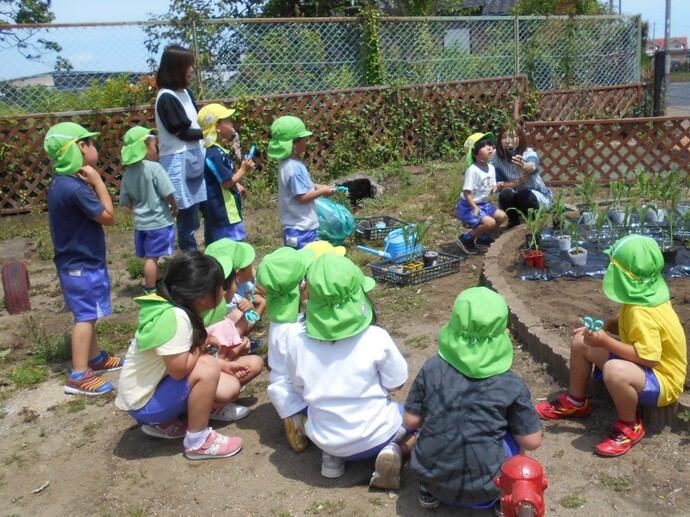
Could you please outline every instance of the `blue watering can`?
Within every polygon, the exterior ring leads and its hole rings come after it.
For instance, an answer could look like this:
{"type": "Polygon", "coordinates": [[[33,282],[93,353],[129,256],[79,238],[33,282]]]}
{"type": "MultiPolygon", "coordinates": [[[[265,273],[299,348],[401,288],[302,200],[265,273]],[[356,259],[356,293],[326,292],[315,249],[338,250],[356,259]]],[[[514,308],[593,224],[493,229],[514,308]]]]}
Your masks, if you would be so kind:
{"type": "Polygon", "coordinates": [[[412,244],[416,239],[416,231],[410,233],[408,238],[411,242],[406,244],[402,228],[398,228],[391,231],[385,239],[385,245],[383,251],[360,245],[356,246],[362,250],[390,260],[394,263],[402,263],[422,255],[422,246],[419,241],[413,248],[412,244]]]}

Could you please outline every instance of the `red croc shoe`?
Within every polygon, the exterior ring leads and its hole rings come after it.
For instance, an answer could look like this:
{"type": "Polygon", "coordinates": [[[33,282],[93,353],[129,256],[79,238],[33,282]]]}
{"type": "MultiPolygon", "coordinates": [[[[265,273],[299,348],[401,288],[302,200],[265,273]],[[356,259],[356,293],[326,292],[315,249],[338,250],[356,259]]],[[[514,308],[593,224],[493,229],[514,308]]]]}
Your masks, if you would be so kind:
{"type": "Polygon", "coordinates": [[[575,406],[567,399],[567,394],[563,393],[557,400],[550,402],[543,402],[535,405],[535,408],[540,418],[548,420],[557,420],[569,417],[580,418],[588,416],[591,412],[591,404],[589,398],[586,398],[582,406],[575,406]]]}

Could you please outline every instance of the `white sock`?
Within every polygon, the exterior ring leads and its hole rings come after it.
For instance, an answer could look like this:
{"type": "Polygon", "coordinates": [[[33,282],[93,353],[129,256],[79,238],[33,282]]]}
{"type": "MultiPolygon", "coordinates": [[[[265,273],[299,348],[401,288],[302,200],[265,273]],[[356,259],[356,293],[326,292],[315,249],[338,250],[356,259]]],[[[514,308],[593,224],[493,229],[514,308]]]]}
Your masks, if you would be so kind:
{"type": "Polygon", "coordinates": [[[203,430],[198,432],[193,433],[188,431],[187,432],[183,442],[185,449],[195,449],[201,447],[212,429],[208,427],[203,430]]]}

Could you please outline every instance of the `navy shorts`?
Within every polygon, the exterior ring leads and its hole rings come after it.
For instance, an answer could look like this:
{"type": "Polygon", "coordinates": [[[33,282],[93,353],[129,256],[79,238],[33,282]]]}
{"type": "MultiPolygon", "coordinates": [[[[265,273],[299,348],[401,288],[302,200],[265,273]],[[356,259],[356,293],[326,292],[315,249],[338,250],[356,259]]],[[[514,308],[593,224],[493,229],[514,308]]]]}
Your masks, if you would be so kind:
{"type": "MultiPolygon", "coordinates": [[[[660,384],[652,368],[642,367],[645,373],[645,385],[642,391],[638,393],[638,400],[640,405],[655,407],[657,406],[660,393],[660,384]]],[[[603,372],[598,367],[594,367],[592,376],[595,381],[603,381],[603,372]]],[[[609,355],[609,360],[621,358],[615,354],[611,353],[609,355]]]]}
{"type": "Polygon", "coordinates": [[[480,213],[479,217],[475,216],[472,206],[463,199],[461,199],[456,206],[456,217],[466,225],[474,230],[481,222],[482,218],[494,215],[497,209],[495,206],[488,202],[481,203],[477,203],[477,205],[480,209],[480,213]]]}
{"type": "Polygon", "coordinates": [[[284,228],[283,233],[284,245],[290,247],[297,249],[301,249],[309,243],[317,240],[317,234],[316,230],[300,230],[292,228],[284,228]]]}
{"type": "Polygon", "coordinates": [[[168,375],[159,382],[151,399],[141,408],[137,410],[131,410],[127,412],[139,423],[147,425],[162,424],[169,421],[187,410],[187,403],[190,393],[190,388],[186,377],[180,380],[176,380],[168,375]]]}
{"type": "Polygon", "coordinates": [[[110,286],[110,280],[107,268],[100,269],[58,269],[58,275],[65,303],[69,311],[73,313],[75,322],[85,322],[94,321],[111,313],[110,286]]]}
{"type": "Polygon", "coordinates": [[[173,255],[175,251],[175,226],[171,225],[164,228],[152,230],[134,230],[135,252],[137,257],[144,258],[149,258],[173,255]]]}

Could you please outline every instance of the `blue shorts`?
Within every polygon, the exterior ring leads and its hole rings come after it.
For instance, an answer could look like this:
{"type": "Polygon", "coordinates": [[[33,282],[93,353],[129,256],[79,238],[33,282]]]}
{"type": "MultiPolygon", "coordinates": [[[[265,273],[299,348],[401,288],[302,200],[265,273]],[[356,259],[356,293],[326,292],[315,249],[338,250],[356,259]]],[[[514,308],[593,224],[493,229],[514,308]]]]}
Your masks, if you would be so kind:
{"type": "Polygon", "coordinates": [[[245,241],[247,237],[245,231],[243,221],[234,224],[214,225],[210,225],[208,229],[213,242],[214,242],[223,238],[228,238],[234,241],[245,241]]]}
{"type": "Polygon", "coordinates": [[[187,410],[187,403],[190,393],[190,388],[186,377],[180,380],[176,380],[168,375],[159,382],[151,399],[141,408],[137,410],[131,410],[127,412],[139,423],[148,425],[165,423],[169,421],[187,410]]]}
{"type": "Polygon", "coordinates": [[[297,249],[301,249],[309,243],[317,240],[316,230],[300,230],[292,228],[284,228],[283,231],[284,245],[290,247],[297,249]]]}
{"type": "MultiPolygon", "coordinates": [[[[372,457],[377,456],[380,451],[387,445],[391,442],[397,433],[397,429],[396,432],[391,437],[380,444],[365,451],[350,456],[338,458],[344,461],[351,461],[363,459],[372,457]]],[[[404,406],[401,402],[396,402],[401,415],[404,413],[404,406]]]]}
{"type": "Polygon", "coordinates": [[[69,311],[73,313],[75,322],[87,322],[94,321],[111,313],[110,286],[110,280],[107,268],[100,269],[77,269],[73,270],[63,269],[58,269],[58,275],[65,303],[69,311]]]}
{"type": "Polygon", "coordinates": [[[466,225],[473,229],[481,223],[482,218],[488,216],[492,216],[496,213],[497,208],[489,202],[477,203],[477,205],[480,209],[480,213],[479,217],[475,217],[473,208],[465,199],[461,199],[456,206],[456,217],[466,225]]]}
{"type": "Polygon", "coordinates": [[[134,230],[135,253],[137,257],[144,258],[150,258],[173,255],[175,252],[175,226],[171,225],[164,228],[152,230],[134,230]]]}
{"type": "MultiPolygon", "coordinates": [[[[645,373],[645,385],[642,391],[638,393],[638,399],[640,405],[654,407],[657,407],[660,393],[660,384],[652,368],[642,367],[645,373]]],[[[594,367],[592,376],[595,381],[603,381],[603,373],[598,367],[594,367]]],[[[611,353],[609,355],[609,360],[621,358],[615,354],[611,353]]]]}

